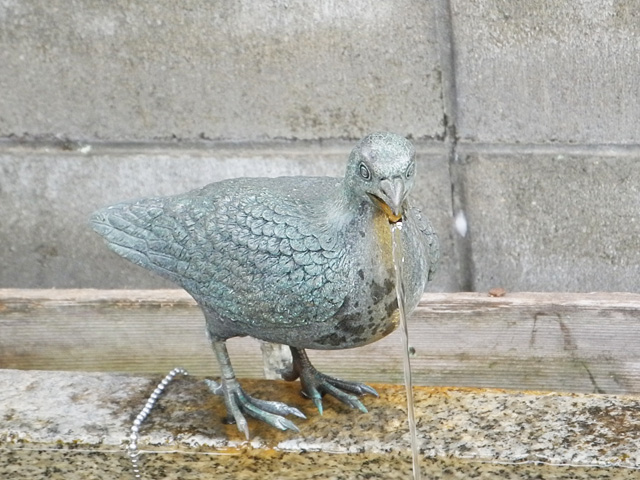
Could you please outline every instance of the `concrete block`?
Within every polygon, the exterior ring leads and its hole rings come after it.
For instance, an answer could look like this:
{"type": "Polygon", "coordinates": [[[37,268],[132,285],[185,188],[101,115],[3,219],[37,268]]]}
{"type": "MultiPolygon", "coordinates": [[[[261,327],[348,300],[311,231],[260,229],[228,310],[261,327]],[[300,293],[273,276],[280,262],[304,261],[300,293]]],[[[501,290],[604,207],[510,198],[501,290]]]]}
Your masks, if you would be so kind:
{"type": "MultiPolygon", "coordinates": [[[[0,156],[0,287],[37,288],[55,287],[60,288],[147,288],[168,287],[172,285],[110,252],[102,241],[87,224],[89,214],[98,208],[122,201],[143,197],[176,194],[227,178],[242,176],[319,175],[343,176],[351,141],[330,146],[287,144],[265,147],[229,146],[222,148],[135,148],[131,146],[119,148],[98,145],[80,147],[80,150],[40,149],[17,147],[5,149],[0,156]]],[[[430,291],[457,290],[456,270],[453,266],[452,235],[450,231],[451,203],[449,172],[446,154],[440,146],[419,146],[419,172],[414,197],[441,236],[443,259],[435,282],[430,291]]]]}
{"type": "Polygon", "coordinates": [[[638,2],[633,0],[612,1],[580,0],[512,2],[508,0],[451,0],[455,50],[455,68],[458,98],[457,131],[462,139],[484,142],[535,143],[559,142],[576,143],[640,143],[640,128],[638,124],[640,89],[640,22],[638,18],[638,2]]]}
{"type": "Polygon", "coordinates": [[[149,3],[43,0],[20,2],[0,1],[0,136],[50,136],[107,140],[170,139],[359,138],[373,130],[387,129],[418,138],[442,136],[443,126],[438,55],[433,32],[432,4],[416,0],[393,0],[320,3],[308,0],[266,2],[189,0],[181,2],[162,0],[149,3]]]}
{"type": "Polygon", "coordinates": [[[471,260],[470,271],[473,288],[480,291],[499,286],[512,291],[623,291],[640,292],[640,153],[638,149],[591,152],[567,151],[562,154],[542,150],[524,152],[474,151],[470,146],[461,156],[461,162],[455,166],[460,180],[465,214],[468,222],[468,245],[471,260]]]}

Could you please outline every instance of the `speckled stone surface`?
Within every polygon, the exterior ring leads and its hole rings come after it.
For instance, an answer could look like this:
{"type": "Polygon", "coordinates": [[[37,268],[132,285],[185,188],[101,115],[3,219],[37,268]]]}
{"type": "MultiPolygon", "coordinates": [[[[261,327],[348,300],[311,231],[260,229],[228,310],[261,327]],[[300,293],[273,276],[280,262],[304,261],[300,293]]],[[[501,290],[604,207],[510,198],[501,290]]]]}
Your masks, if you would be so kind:
{"type": "MultiPolygon", "coordinates": [[[[298,383],[243,380],[246,390],[264,399],[278,399],[297,406],[308,416],[308,420],[295,420],[302,433],[280,432],[250,420],[252,440],[247,443],[233,425],[225,425],[221,420],[224,415],[221,399],[210,394],[200,378],[176,378],[167,388],[141,430],[142,467],[146,478],[181,479],[193,478],[266,479],[289,478],[357,479],[372,478],[410,478],[411,466],[403,386],[376,385],[381,398],[364,398],[370,413],[362,414],[326,397],[324,416],[320,416],[309,401],[300,396],[298,383]]],[[[440,479],[476,478],[621,479],[640,478],[640,398],[605,395],[579,395],[417,387],[415,394],[423,476],[440,479]]],[[[132,421],[161,377],[138,377],[122,375],[0,370],[0,478],[22,479],[33,478],[87,479],[130,478],[130,466],[124,450],[132,421]]]]}

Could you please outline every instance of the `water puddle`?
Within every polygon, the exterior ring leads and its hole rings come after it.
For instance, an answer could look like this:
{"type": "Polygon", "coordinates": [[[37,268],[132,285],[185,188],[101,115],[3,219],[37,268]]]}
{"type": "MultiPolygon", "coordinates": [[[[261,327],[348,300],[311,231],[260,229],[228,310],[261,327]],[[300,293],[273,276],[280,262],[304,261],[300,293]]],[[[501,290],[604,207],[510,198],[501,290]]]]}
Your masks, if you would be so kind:
{"type": "Polygon", "coordinates": [[[410,435],[412,454],[412,462],[413,476],[414,480],[421,480],[420,461],[415,414],[412,377],[410,361],[407,320],[405,313],[403,277],[402,272],[404,261],[404,252],[402,240],[402,221],[391,224],[393,260],[394,264],[396,284],[396,290],[400,322],[400,330],[402,341],[402,352],[404,376],[404,382],[406,391],[408,420],[410,435]]]}

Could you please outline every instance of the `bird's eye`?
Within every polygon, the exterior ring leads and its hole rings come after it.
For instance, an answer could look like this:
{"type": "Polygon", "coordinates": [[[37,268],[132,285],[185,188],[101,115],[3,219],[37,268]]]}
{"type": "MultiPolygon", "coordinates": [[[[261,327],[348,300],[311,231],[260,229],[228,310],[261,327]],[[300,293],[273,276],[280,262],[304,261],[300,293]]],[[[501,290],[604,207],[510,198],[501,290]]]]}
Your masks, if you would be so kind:
{"type": "Polygon", "coordinates": [[[359,173],[362,178],[366,180],[370,180],[371,176],[371,173],[368,167],[363,163],[362,162],[359,166],[359,173]]]}
{"type": "Polygon", "coordinates": [[[407,169],[405,175],[407,179],[411,178],[414,175],[415,171],[415,163],[411,163],[407,169]]]}

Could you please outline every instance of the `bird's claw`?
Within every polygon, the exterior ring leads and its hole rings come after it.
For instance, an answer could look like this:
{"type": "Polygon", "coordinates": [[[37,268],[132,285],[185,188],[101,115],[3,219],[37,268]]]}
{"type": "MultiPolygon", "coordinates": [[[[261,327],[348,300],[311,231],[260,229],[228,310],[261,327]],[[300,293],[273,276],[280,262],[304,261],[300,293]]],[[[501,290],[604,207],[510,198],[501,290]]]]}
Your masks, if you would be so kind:
{"type": "Polygon", "coordinates": [[[240,432],[244,433],[248,441],[249,438],[249,428],[244,414],[265,422],[274,427],[284,431],[289,430],[299,432],[298,427],[292,422],[284,417],[284,415],[294,415],[300,418],[307,418],[304,414],[296,408],[288,406],[284,403],[275,401],[268,401],[255,398],[249,395],[243,390],[235,379],[228,381],[219,383],[208,379],[204,381],[212,393],[223,396],[225,401],[230,420],[235,421],[237,427],[240,432]]]}
{"type": "Polygon", "coordinates": [[[312,399],[319,412],[320,415],[323,415],[323,408],[321,396],[319,396],[312,399]]]}
{"type": "Polygon", "coordinates": [[[369,412],[364,405],[357,397],[365,394],[369,394],[378,397],[378,393],[371,387],[358,382],[347,381],[332,377],[319,372],[310,365],[300,373],[301,382],[303,387],[303,394],[312,399],[318,410],[321,416],[323,412],[322,401],[321,399],[324,394],[329,394],[342,402],[365,413],[369,412]]]}
{"type": "Polygon", "coordinates": [[[322,395],[328,394],[345,404],[357,409],[364,413],[368,412],[367,407],[356,397],[366,394],[378,396],[378,393],[372,388],[359,382],[350,382],[331,377],[317,371],[307,374],[303,372],[300,376],[302,382],[303,394],[310,398],[316,406],[321,416],[323,411],[322,404],[322,395]]]}
{"type": "Polygon", "coordinates": [[[369,412],[364,405],[357,397],[368,394],[378,397],[378,393],[371,387],[362,383],[344,380],[326,375],[318,371],[311,363],[304,349],[291,347],[292,359],[292,367],[285,379],[292,380],[299,377],[302,385],[302,393],[313,401],[321,415],[323,414],[322,396],[326,394],[330,394],[340,401],[365,413],[369,412]]]}

